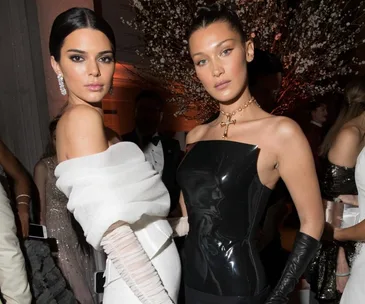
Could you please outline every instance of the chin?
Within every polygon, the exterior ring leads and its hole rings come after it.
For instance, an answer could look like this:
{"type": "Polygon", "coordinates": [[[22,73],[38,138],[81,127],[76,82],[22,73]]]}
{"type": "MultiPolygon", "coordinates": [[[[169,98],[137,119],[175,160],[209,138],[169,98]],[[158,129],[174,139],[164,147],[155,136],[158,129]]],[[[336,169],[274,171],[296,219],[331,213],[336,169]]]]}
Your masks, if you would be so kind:
{"type": "Polygon", "coordinates": [[[91,93],[85,94],[85,96],[84,100],[85,100],[90,103],[97,103],[99,102],[105,97],[106,93],[104,92],[93,92],[91,93]]]}
{"type": "Polygon", "coordinates": [[[210,95],[216,100],[221,103],[231,103],[238,99],[241,95],[241,93],[239,92],[235,92],[229,91],[231,92],[213,92],[215,93],[210,95]]]}

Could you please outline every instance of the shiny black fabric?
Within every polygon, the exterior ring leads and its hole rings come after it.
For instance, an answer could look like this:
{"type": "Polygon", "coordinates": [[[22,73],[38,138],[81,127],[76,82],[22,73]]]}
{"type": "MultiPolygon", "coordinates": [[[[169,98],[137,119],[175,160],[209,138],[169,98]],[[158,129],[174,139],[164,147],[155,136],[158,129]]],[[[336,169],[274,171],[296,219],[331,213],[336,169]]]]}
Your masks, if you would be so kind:
{"type": "Polygon", "coordinates": [[[285,268],[279,282],[269,297],[264,304],[284,304],[288,303],[289,299],[289,294],[293,291],[301,276],[317,251],[319,247],[319,241],[308,235],[298,231],[296,239],[294,243],[293,249],[289,257],[285,268]]]}
{"type": "MultiPolygon", "coordinates": [[[[255,239],[258,229],[259,222],[271,191],[260,182],[257,172],[257,162],[259,151],[258,146],[229,141],[214,140],[199,142],[193,145],[178,169],[177,178],[183,192],[189,218],[190,230],[185,242],[183,260],[185,283],[191,289],[207,294],[219,296],[242,296],[251,297],[261,294],[267,286],[265,275],[258,253],[255,247],[255,239]]],[[[192,300],[189,304],[200,303],[192,300]]],[[[248,303],[257,303],[253,301],[248,303]]]]}
{"type": "Polygon", "coordinates": [[[184,303],[191,304],[223,304],[221,303],[228,304],[260,304],[265,303],[269,292],[269,288],[264,289],[260,294],[253,296],[218,296],[201,292],[188,287],[186,287],[186,302],[184,303]]]}
{"type": "Polygon", "coordinates": [[[308,269],[307,279],[311,285],[311,290],[315,293],[315,297],[319,300],[331,301],[332,304],[340,303],[341,294],[337,291],[336,280],[337,257],[339,246],[343,247],[345,251],[347,261],[351,267],[353,259],[354,261],[356,246],[355,248],[356,242],[347,242],[341,243],[334,241],[322,241],[321,245],[308,269]]]}
{"type": "Polygon", "coordinates": [[[323,198],[327,200],[332,201],[340,195],[349,194],[353,195],[357,195],[357,191],[354,174],[355,172],[355,168],[351,168],[339,166],[333,164],[328,161],[327,165],[325,169],[325,173],[323,181],[321,186],[322,190],[323,198]]]}

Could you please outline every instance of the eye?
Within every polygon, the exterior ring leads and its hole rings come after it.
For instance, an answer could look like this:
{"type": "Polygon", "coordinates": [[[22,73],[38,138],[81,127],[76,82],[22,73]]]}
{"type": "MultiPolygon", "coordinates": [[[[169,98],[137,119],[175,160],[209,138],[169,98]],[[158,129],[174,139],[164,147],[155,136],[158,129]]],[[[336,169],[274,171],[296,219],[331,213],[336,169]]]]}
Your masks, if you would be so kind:
{"type": "Polygon", "coordinates": [[[206,64],[207,60],[204,59],[199,61],[195,64],[198,66],[202,66],[206,64]]]}
{"type": "Polygon", "coordinates": [[[231,47],[230,49],[226,49],[222,51],[221,55],[226,56],[227,56],[231,53],[233,49],[231,47]]]}
{"type": "Polygon", "coordinates": [[[110,63],[114,61],[113,57],[109,56],[103,56],[105,57],[101,57],[99,60],[102,62],[106,63],[110,63]]]}
{"type": "Polygon", "coordinates": [[[84,61],[84,58],[78,55],[74,55],[70,57],[71,60],[75,62],[80,62],[84,61]]]}

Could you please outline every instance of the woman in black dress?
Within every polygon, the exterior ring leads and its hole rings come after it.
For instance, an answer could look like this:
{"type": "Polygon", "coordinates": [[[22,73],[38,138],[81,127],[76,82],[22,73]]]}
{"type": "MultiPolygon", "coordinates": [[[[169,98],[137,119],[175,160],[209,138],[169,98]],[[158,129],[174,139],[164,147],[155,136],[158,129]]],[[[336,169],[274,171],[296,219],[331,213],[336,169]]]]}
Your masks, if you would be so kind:
{"type": "Polygon", "coordinates": [[[270,115],[261,109],[248,89],[247,64],[254,56],[254,47],[252,41],[248,41],[236,14],[223,6],[215,4],[209,7],[200,8],[196,14],[189,35],[189,50],[194,63],[197,76],[209,94],[220,103],[220,115],[213,122],[195,127],[187,136],[189,151],[180,166],[177,178],[182,189],[181,206],[190,228],[186,240],[183,260],[186,289],[186,303],[195,304],[234,303],[238,304],[287,303],[289,294],[293,289],[318,247],[318,240],[321,236],[324,220],[320,194],[311,151],[304,135],[296,123],[287,118],[270,115]],[[301,228],[296,239],[293,249],[278,285],[270,292],[254,241],[256,236],[260,219],[269,195],[280,177],[283,179],[296,205],[301,222],[301,228]]]}

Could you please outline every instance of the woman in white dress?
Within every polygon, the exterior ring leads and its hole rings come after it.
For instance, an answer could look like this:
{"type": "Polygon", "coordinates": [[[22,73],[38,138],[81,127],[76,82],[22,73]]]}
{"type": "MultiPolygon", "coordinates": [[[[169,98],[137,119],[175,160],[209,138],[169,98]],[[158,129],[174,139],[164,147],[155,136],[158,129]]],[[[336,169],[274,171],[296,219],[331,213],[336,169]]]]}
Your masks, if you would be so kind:
{"type": "Polygon", "coordinates": [[[115,67],[115,40],[113,32],[108,23],[87,8],[73,8],[57,16],[53,24],[49,44],[52,66],[58,78],[61,93],[69,97],[58,124],[56,132],[56,142],[58,165],[55,171],[57,186],[69,199],[67,206],[83,228],[87,241],[96,249],[103,249],[108,257],[105,274],[106,280],[103,303],[107,304],[122,303],[135,304],[154,303],[159,304],[176,303],[180,281],[180,262],[178,252],[171,238],[172,230],[165,218],[168,214],[170,201],[168,193],[159,176],[145,159],[141,150],[133,143],[118,143],[112,146],[103,123],[102,99],[112,88],[112,79],[115,67]]]}
{"type": "Polygon", "coordinates": [[[355,172],[355,178],[358,191],[358,200],[360,212],[360,222],[356,225],[347,228],[334,230],[334,238],[340,241],[344,241],[351,240],[358,241],[357,247],[358,253],[353,263],[350,276],[341,299],[341,304],[350,304],[365,303],[365,286],[364,282],[365,274],[365,253],[363,240],[365,240],[365,148],[363,148],[357,159],[357,162],[355,172]]]}
{"type": "MultiPolygon", "coordinates": [[[[350,82],[345,89],[345,102],[335,123],[327,134],[321,147],[320,156],[327,158],[323,168],[322,189],[322,195],[326,208],[326,226],[332,239],[333,235],[333,228],[345,228],[358,223],[359,208],[354,205],[354,200],[357,200],[357,191],[355,179],[355,167],[357,158],[364,145],[365,123],[365,77],[359,77],[350,82]]],[[[322,240],[322,245],[311,265],[310,276],[311,288],[319,301],[325,303],[329,302],[338,304],[348,280],[354,249],[354,242],[337,243],[332,240],[322,240]]]]}

